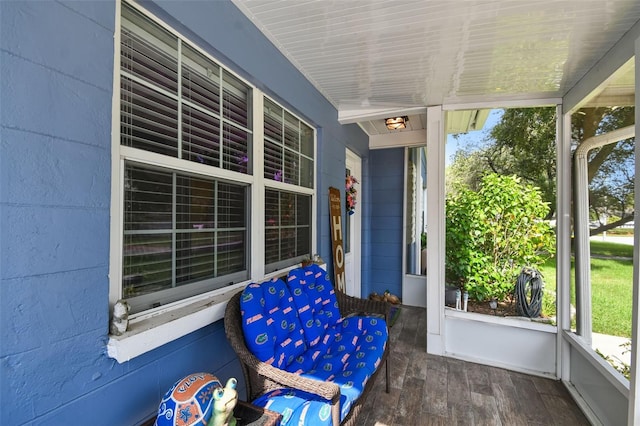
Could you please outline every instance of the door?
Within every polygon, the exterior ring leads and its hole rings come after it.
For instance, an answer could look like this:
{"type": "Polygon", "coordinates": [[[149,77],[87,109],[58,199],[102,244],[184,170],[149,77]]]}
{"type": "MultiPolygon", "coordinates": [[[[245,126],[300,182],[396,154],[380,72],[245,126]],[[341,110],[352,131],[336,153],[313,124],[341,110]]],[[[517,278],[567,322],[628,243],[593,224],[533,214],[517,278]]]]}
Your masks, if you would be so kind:
{"type": "Polygon", "coordinates": [[[355,189],[355,207],[350,211],[346,198],[345,203],[346,216],[345,221],[345,239],[344,243],[345,255],[345,270],[346,294],[356,297],[361,297],[361,227],[363,192],[361,189],[361,174],[362,165],[361,158],[347,148],[346,153],[346,174],[345,183],[350,176],[356,179],[351,179],[351,184],[355,189]]]}

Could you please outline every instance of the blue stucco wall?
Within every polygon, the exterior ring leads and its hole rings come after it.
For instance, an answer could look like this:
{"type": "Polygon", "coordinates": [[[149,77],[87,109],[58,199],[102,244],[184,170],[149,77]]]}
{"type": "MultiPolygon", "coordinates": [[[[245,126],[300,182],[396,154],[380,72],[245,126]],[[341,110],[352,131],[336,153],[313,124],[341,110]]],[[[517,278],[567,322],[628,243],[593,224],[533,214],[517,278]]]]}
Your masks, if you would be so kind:
{"type": "Polygon", "coordinates": [[[381,293],[387,290],[396,295],[401,296],[402,284],[402,243],[404,168],[404,148],[395,148],[371,151],[368,159],[367,180],[370,184],[365,203],[365,208],[367,212],[367,221],[363,223],[363,243],[364,257],[362,287],[362,295],[366,296],[372,292],[381,293]]]}
{"type": "MultiPolygon", "coordinates": [[[[221,321],[123,364],[107,357],[109,232],[113,49],[116,4],[112,1],[68,2],[38,1],[0,2],[0,7],[1,126],[0,148],[0,424],[69,424],[134,425],[155,412],[160,396],[178,378],[195,371],[209,371],[222,377],[241,376],[236,358],[226,341],[221,321]]],[[[144,3],[185,32],[222,61],[318,127],[318,242],[320,254],[330,263],[330,249],[327,187],[344,187],[344,151],[346,146],[367,157],[367,138],[356,125],[342,126],[337,122],[337,111],[289,64],[229,1],[144,3]]]]}

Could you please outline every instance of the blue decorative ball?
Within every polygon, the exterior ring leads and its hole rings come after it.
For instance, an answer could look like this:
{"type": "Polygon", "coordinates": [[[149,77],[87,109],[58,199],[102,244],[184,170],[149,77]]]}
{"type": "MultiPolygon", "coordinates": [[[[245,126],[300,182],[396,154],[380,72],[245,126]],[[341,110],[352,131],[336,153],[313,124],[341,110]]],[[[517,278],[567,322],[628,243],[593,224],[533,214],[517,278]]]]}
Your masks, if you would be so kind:
{"type": "Polygon", "coordinates": [[[209,373],[195,373],[183,378],[174,384],[165,394],[161,401],[155,425],[158,426],[191,426],[201,425],[206,426],[212,416],[214,399],[213,394],[215,389],[223,386],[215,376],[209,373]]]}

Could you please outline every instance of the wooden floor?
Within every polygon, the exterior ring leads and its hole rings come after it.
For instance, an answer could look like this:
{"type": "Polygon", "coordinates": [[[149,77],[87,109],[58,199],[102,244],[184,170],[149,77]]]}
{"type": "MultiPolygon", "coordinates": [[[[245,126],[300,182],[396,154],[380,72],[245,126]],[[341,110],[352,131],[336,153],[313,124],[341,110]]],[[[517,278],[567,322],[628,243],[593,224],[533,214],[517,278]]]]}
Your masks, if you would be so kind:
{"type": "Polygon", "coordinates": [[[530,425],[589,425],[588,421],[577,406],[561,382],[509,371],[503,369],[426,354],[426,314],[424,309],[403,306],[401,314],[391,330],[391,352],[390,356],[391,378],[391,393],[385,393],[384,371],[382,371],[368,396],[358,418],[358,425],[387,425],[502,425],[507,426],[530,425]]]}

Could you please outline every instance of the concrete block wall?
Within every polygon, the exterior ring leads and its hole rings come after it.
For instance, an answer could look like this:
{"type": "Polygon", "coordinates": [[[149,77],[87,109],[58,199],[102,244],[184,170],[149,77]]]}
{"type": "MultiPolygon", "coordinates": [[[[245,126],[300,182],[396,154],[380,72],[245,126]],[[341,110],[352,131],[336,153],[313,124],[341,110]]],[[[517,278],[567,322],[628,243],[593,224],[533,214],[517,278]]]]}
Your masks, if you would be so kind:
{"type": "MultiPolygon", "coordinates": [[[[179,378],[192,372],[209,371],[224,379],[231,376],[241,377],[239,365],[225,338],[221,320],[121,365],[107,356],[108,325],[111,135],[115,17],[116,1],[30,1],[0,2],[0,121],[0,404],[0,425],[49,424],[136,425],[155,412],[161,395],[179,378]]],[[[213,54],[216,58],[289,107],[318,128],[318,252],[330,263],[328,188],[334,186],[344,190],[344,151],[347,146],[367,159],[367,136],[355,125],[341,126],[337,121],[337,111],[276,49],[229,0],[210,2],[144,2],[145,6],[213,54]]]]}

